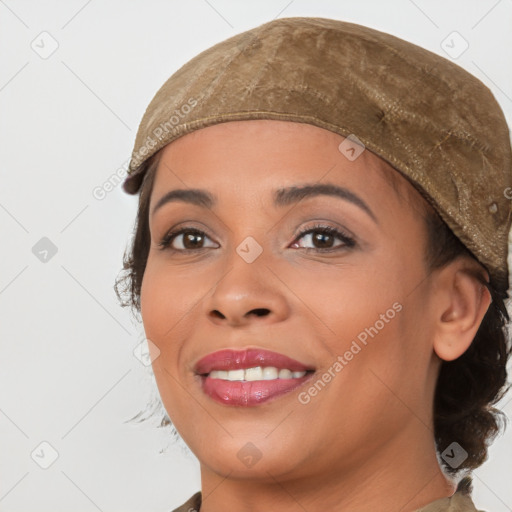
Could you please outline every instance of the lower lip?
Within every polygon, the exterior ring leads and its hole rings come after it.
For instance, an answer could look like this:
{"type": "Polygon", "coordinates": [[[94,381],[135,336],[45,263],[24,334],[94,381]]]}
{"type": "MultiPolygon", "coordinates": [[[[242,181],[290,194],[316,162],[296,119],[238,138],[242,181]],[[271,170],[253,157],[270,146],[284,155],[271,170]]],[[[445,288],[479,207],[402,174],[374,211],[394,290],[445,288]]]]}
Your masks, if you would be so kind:
{"type": "Polygon", "coordinates": [[[233,406],[250,407],[258,405],[284,395],[292,391],[302,385],[312,377],[313,371],[300,378],[251,381],[229,381],[221,379],[216,379],[205,376],[201,377],[202,390],[210,397],[214,400],[220,403],[233,406]]]}

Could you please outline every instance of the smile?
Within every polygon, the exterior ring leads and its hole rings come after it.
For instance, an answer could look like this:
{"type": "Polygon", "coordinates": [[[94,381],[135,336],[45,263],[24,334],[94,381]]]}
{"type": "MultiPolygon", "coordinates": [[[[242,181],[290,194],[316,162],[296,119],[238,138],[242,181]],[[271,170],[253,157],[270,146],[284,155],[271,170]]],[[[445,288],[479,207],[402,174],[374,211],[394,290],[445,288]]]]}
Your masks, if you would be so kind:
{"type": "Polygon", "coordinates": [[[225,349],[209,354],[198,361],[195,365],[195,373],[200,376],[201,388],[204,393],[216,402],[231,406],[245,407],[256,406],[283,396],[308,382],[316,370],[312,367],[282,354],[258,348],[250,348],[243,350],[237,350],[225,349]]]}
{"type": "Polygon", "coordinates": [[[259,366],[251,368],[232,370],[214,370],[210,372],[208,376],[213,379],[219,379],[231,381],[251,381],[268,380],[301,378],[308,372],[304,371],[292,371],[286,368],[280,369],[276,367],[264,367],[259,366]]]}

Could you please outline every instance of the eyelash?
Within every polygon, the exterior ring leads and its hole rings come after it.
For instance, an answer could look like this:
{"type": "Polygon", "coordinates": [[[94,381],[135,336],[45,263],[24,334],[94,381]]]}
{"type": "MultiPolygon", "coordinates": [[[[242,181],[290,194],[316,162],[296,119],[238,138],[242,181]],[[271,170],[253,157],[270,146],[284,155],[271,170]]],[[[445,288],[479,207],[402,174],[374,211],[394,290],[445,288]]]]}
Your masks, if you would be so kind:
{"type": "Polygon", "coordinates": [[[314,226],[301,230],[296,236],[294,241],[300,239],[306,235],[311,233],[318,232],[325,234],[331,235],[341,240],[344,244],[337,247],[329,248],[302,248],[307,251],[330,252],[338,251],[342,249],[353,248],[356,244],[354,239],[344,232],[331,226],[316,224],[314,226]]]}
{"type": "MultiPolygon", "coordinates": [[[[334,252],[340,250],[352,248],[356,246],[355,240],[344,232],[331,226],[317,224],[313,226],[302,230],[295,236],[294,243],[306,235],[311,233],[318,232],[334,236],[342,241],[343,245],[330,248],[302,248],[309,252],[310,251],[321,252],[319,253],[334,252]]],[[[175,253],[182,252],[182,253],[189,252],[200,251],[209,247],[203,247],[196,249],[177,249],[170,247],[175,237],[185,233],[192,233],[196,235],[205,236],[209,238],[206,233],[198,229],[191,227],[184,227],[177,230],[167,233],[158,244],[160,250],[168,250],[175,253]]]]}

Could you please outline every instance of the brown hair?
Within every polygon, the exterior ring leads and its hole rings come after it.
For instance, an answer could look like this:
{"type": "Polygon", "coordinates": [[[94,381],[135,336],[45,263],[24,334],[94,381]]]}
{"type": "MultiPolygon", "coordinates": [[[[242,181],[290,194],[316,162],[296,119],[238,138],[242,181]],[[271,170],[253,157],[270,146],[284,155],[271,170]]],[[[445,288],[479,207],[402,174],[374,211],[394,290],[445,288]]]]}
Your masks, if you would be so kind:
{"type": "MultiPolygon", "coordinates": [[[[506,364],[511,352],[507,328],[509,317],[504,301],[508,295],[494,282],[487,283],[482,276],[481,281],[490,291],[492,301],[468,350],[456,360],[442,362],[434,396],[434,436],[438,452],[442,453],[452,442],[457,442],[469,455],[458,467],[453,467],[441,458],[445,471],[452,474],[462,470],[471,470],[477,468],[486,460],[488,447],[505,423],[505,415],[494,406],[508,390],[506,364]]],[[[117,277],[114,288],[122,307],[130,306],[140,322],[140,290],[147,261],[150,243],[149,218],[149,203],[161,150],[150,159],[140,190],[138,210],[135,222],[133,243],[126,249],[123,260],[123,269],[117,277]]],[[[401,200],[404,192],[410,203],[424,218],[427,238],[426,245],[425,263],[428,272],[438,269],[460,257],[476,258],[459,240],[427,201],[419,202],[412,197],[410,187],[393,171],[384,167],[385,175],[401,200]]],[[[164,418],[161,425],[171,423],[164,418]]]]}

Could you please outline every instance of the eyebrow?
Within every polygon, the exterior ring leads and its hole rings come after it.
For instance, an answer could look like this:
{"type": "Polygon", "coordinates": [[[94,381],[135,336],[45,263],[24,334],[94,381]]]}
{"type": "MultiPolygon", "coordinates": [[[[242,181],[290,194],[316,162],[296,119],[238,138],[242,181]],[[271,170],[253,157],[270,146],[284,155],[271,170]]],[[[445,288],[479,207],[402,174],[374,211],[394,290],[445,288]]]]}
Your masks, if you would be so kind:
{"type": "MultiPolygon", "coordinates": [[[[284,207],[298,202],[303,199],[322,195],[336,197],[350,202],[363,210],[378,224],[378,221],[375,215],[368,205],[358,196],[347,188],[338,186],[330,183],[314,183],[300,186],[295,186],[278,189],[274,191],[274,205],[277,207],[284,207]]],[[[217,204],[216,197],[205,190],[199,189],[176,189],[168,192],[157,202],[152,211],[151,215],[155,215],[156,211],[166,204],[171,202],[180,201],[210,209],[217,204]]]]}

